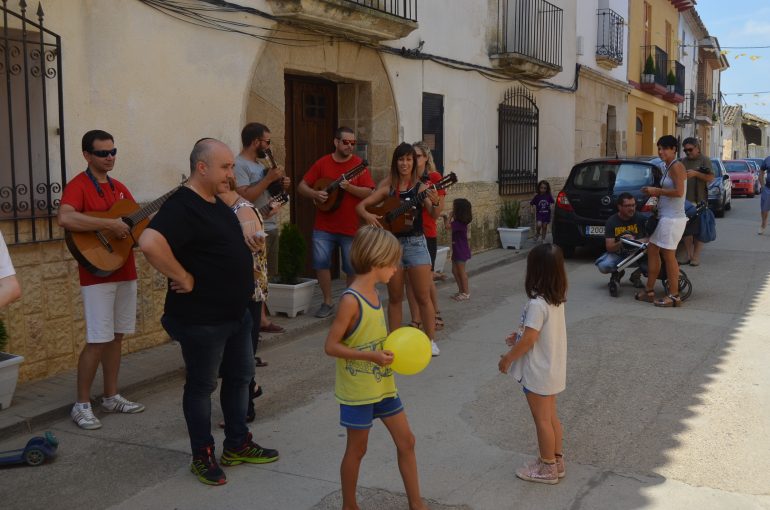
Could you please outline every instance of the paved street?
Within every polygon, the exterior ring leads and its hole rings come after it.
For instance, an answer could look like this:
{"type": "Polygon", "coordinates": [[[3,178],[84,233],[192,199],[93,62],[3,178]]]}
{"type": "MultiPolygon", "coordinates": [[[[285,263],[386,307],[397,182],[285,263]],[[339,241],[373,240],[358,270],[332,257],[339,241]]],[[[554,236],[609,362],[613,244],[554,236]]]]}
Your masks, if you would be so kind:
{"type": "MultiPolygon", "coordinates": [[[[693,282],[693,295],[681,309],[663,309],[634,301],[632,287],[624,281],[619,299],[608,296],[605,278],[594,269],[591,254],[579,252],[568,264],[570,288],[567,306],[569,347],[568,386],[558,403],[565,430],[566,477],[555,487],[517,481],[512,471],[536,452],[535,431],[521,389],[513,379],[497,373],[497,358],[504,350],[503,338],[515,327],[525,297],[523,291],[524,261],[520,259],[471,278],[471,300],[460,304],[449,300],[455,286],[445,284],[439,291],[447,326],[438,338],[442,353],[423,374],[397,380],[416,437],[422,490],[434,509],[675,509],[770,509],[770,352],[767,333],[770,329],[770,235],[757,236],[759,199],[738,199],[724,219],[717,220],[718,240],[705,248],[700,267],[684,267],[693,282]]],[[[346,442],[333,395],[334,362],[323,354],[323,334],[313,334],[268,347],[262,354],[271,364],[257,372],[266,394],[258,400],[258,420],[252,427],[256,442],[280,449],[281,460],[271,465],[227,467],[228,484],[223,487],[204,487],[189,472],[188,443],[181,411],[181,379],[165,380],[144,393],[128,395],[148,405],[140,415],[104,417],[101,431],[82,432],[67,418],[49,424],[62,443],[56,461],[37,468],[19,467],[1,471],[0,500],[4,509],[112,508],[117,509],[339,509],[338,465],[346,442]]],[[[384,426],[376,424],[360,476],[362,508],[382,510],[407,508],[392,446],[384,426]]],[[[2,439],[0,450],[20,447],[27,438],[27,434],[2,439]]]]}

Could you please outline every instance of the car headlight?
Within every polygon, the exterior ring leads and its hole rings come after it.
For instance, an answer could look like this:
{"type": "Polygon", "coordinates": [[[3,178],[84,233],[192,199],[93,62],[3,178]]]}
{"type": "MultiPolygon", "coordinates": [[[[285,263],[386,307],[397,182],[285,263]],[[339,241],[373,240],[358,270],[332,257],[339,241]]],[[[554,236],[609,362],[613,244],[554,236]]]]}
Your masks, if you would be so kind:
{"type": "Polygon", "coordinates": [[[708,190],[708,195],[711,196],[718,196],[719,194],[719,187],[710,187],[708,190]]]}

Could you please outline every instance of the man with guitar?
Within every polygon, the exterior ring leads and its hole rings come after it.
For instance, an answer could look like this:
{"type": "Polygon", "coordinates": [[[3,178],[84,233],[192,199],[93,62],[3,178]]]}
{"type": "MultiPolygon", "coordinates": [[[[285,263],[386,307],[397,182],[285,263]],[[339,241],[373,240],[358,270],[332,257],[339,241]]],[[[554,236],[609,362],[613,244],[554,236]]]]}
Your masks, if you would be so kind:
{"type": "MultiPolygon", "coordinates": [[[[101,362],[104,381],[104,396],[101,407],[105,412],[136,413],[143,411],[144,405],[130,401],[118,394],[118,375],[121,358],[121,343],[125,334],[133,333],[135,329],[137,278],[134,256],[130,253],[124,265],[116,271],[104,277],[93,275],[79,262],[78,268],[87,329],[87,342],[79,355],[77,377],[77,399],[71,411],[71,417],[79,427],[90,430],[101,428],[101,422],[94,416],[90,401],[91,386],[101,362]]],[[[130,226],[120,218],[101,218],[83,214],[92,211],[107,211],[119,200],[133,198],[125,185],[107,175],[114,167],[117,152],[112,135],[100,129],[86,132],[82,139],[82,153],[88,164],[87,169],[71,179],[64,189],[58,215],[58,221],[61,227],[69,231],[105,231],[119,239],[126,239],[131,233],[130,226]]]]}
{"type": "Polygon", "coordinates": [[[348,286],[355,275],[350,263],[349,253],[353,238],[359,226],[359,220],[355,210],[357,204],[372,193],[375,184],[365,162],[353,154],[356,143],[354,131],[347,127],[340,127],[335,132],[333,141],[335,148],[334,152],[324,156],[314,163],[298,185],[299,193],[313,200],[317,207],[312,237],[313,261],[323,296],[323,303],[314,316],[321,318],[328,317],[333,311],[331,291],[331,259],[338,245],[342,250],[343,269],[347,276],[348,286]]]}
{"type": "MultiPolygon", "coordinates": [[[[267,126],[255,122],[246,124],[241,132],[242,150],[236,158],[234,171],[238,193],[259,209],[271,203],[275,195],[284,192],[289,189],[291,183],[282,166],[274,165],[269,161],[267,165],[261,163],[258,159],[263,159],[269,154],[271,142],[271,132],[267,126]]],[[[276,276],[277,272],[278,242],[279,232],[275,214],[280,206],[276,206],[269,214],[264,216],[264,230],[266,235],[267,261],[268,277],[276,276]]],[[[259,332],[278,333],[283,332],[284,328],[268,320],[264,302],[260,315],[262,321],[254,333],[257,344],[259,332]]],[[[257,358],[257,366],[266,366],[261,359],[257,358]]]]}

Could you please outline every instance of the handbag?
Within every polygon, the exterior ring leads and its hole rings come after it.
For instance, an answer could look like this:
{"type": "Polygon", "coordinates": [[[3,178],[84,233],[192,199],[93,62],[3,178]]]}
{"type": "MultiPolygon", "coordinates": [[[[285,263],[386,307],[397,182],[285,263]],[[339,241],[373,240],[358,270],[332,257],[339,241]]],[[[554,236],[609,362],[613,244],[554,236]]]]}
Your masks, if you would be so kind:
{"type": "Polygon", "coordinates": [[[716,224],[715,217],[710,208],[706,207],[699,213],[699,230],[697,234],[697,239],[703,243],[707,243],[716,240],[716,224]]]}

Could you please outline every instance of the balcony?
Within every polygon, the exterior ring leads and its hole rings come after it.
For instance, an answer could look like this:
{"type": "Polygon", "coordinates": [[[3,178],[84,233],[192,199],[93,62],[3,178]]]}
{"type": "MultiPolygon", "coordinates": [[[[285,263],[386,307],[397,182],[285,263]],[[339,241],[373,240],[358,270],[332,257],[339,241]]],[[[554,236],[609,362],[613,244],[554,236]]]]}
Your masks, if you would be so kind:
{"type": "Polygon", "coordinates": [[[694,110],[696,94],[691,90],[687,90],[683,96],[684,100],[678,105],[677,122],[678,125],[682,125],[687,124],[693,121],[695,112],[694,110]]]}
{"type": "Polygon", "coordinates": [[[695,119],[697,123],[712,125],[715,119],[715,114],[716,100],[710,95],[700,92],[696,94],[697,100],[695,111],[695,119]]]}
{"type": "Polygon", "coordinates": [[[596,12],[598,17],[597,36],[596,61],[599,66],[605,69],[610,70],[623,64],[624,18],[611,9],[600,9],[596,12]]]}
{"type": "Polygon", "coordinates": [[[563,10],[544,0],[498,0],[498,11],[499,15],[497,45],[490,57],[493,66],[512,77],[519,78],[541,79],[553,77],[562,70],[562,44],[563,10]]]}
{"type": "Polygon", "coordinates": [[[648,93],[662,98],[666,95],[667,89],[668,57],[667,53],[657,46],[644,46],[642,54],[642,71],[640,75],[640,89],[648,93]],[[652,58],[653,67],[649,68],[648,61],[651,56],[652,58]]]}
{"type": "Polygon", "coordinates": [[[277,18],[302,27],[328,34],[370,42],[375,42],[399,39],[405,37],[417,28],[416,16],[417,0],[268,0],[273,15],[277,18]]]}
{"type": "Polygon", "coordinates": [[[670,102],[679,104],[685,101],[684,93],[685,73],[685,67],[677,61],[671,61],[671,64],[670,68],[675,77],[675,82],[673,85],[667,82],[667,92],[664,96],[664,99],[670,102]]]}

